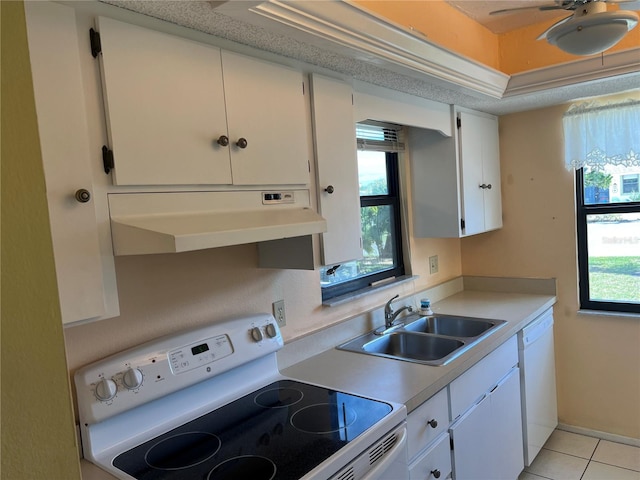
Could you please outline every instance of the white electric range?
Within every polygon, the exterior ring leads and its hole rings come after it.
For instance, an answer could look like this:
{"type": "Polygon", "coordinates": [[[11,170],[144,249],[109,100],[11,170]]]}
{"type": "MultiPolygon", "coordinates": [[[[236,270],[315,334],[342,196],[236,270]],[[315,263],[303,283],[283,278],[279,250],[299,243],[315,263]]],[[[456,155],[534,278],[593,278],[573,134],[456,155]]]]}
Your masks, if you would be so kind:
{"type": "Polygon", "coordinates": [[[302,479],[397,480],[408,479],[406,444],[406,408],[402,405],[363,397],[354,392],[344,392],[282,376],[277,368],[276,353],[283,345],[282,335],[273,317],[265,313],[235,319],[160,338],[109,357],[78,370],[75,376],[84,457],[120,479],[238,479],[297,480],[302,479]]]}

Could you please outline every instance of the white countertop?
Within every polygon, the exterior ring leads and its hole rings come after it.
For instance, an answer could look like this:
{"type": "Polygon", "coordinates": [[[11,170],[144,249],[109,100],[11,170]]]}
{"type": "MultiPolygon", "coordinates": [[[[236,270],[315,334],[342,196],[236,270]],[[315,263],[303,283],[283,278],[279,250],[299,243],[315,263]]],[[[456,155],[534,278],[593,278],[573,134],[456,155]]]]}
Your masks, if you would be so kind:
{"type": "MultiPolygon", "coordinates": [[[[374,398],[405,404],[410,412],[432,396],[465,371],[556,303],[556,296],[541,294],[505,293],[469,290],[461,292],[446,298],[433,305],[434,312],[473,317],[503,320],[507,321],[506,325],[445,366],[430,366],[339,350],[331,348],[282,370],[283,375],[304,381],[323,385],[331,388],[374,398]]],[[[83,480],[111,480],[115,478],[84,459],[81,462],[83,480]]]]}

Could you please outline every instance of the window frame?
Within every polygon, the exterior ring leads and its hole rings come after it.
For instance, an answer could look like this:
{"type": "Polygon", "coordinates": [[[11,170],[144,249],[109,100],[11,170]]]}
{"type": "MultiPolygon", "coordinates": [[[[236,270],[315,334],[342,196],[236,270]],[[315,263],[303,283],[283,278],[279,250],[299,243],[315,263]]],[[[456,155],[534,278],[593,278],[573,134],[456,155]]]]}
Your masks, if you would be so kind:
{"type": "Polygon", "coordinates": [[[597,301],[590,299],[588,242],[587,237],[587,216],[595,214],[640,213],[640,202],[624,202],[600,204],[585,204],[584,191],[584,167],[576,169],[576,209],[578,264],[579,290],[580,309],[613,312],[640,313],[640,304],[628,302],[597,301]]]}
{"type": "Polygon", "coordinates": [[[394,238],[393,247],[393,254],[395,267],[334,285],[322,287],[322,300],[326,301],[344,295],[362,290],[369,287],[377,282],[391,278],[398,278],[405,275],[404,256],[404,241],[402,235],[402,220],[400,181],[399,154],[395,152],[385,152],[387,176],[387,195],[360,195],[360,208],[370,206],[391,205],[391,219],[394,238]]]}

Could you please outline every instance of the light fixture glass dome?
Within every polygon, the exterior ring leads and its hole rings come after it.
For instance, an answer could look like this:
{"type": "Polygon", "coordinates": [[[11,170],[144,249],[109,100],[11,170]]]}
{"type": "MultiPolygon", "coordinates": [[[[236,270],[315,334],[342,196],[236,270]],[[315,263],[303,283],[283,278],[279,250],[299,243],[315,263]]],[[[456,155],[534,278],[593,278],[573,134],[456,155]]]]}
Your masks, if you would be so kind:
{"type": "Polygon", "coordinates": [[[610,48],[619,42],[627,32],[636,26],[638,22],[638,14],[628,11],[619,11],[617,12],[609,12],[595,13],[579,17],[575,17],[551,29],[546,35],[548,42],[571,54],[578,55],[590,55],[599,53],[610,48]]]}

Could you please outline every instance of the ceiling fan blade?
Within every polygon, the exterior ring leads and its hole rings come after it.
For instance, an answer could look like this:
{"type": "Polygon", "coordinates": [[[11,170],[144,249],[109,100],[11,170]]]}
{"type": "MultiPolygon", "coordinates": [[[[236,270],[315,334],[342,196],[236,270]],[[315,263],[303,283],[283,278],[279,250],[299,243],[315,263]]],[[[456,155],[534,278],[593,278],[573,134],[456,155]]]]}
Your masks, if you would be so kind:
{"type": "Polygon", "coordinates": [[[497,10],[490,12],[489,11],[489,15],[495,15],[514,12],[533,9],[542,10],[550,10],[565,9],[564,7],[557,5],[553,4],[551,5],[542,5],[544,6],[537,5],[533,6],[517,7],[497,10]]]}
{"type": "Polygon", "coordinates": [[[551,30],[560,25],[566,22],[572,18],[573,18],[573,15],[569,15],[571,16],[566,17],[555,23],[546,30],[535,39],[538,40],[546,39],[547,35],[551,30]]]}

